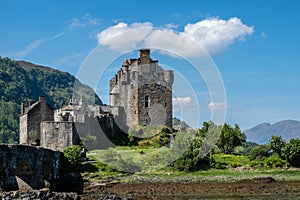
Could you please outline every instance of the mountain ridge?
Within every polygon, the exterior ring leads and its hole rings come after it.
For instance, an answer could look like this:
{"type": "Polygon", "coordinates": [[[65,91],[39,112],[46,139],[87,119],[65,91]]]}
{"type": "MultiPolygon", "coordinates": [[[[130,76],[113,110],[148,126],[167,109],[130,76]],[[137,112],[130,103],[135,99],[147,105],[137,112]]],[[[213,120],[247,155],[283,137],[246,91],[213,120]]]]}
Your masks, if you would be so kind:
{"type": "Polygon", "coordinates": [[[244,131],[247,137],[247,141],[252,142],[254,142],[260,144],[268,143],[272,136],[275,135],[280,135],[285,141],[289,141],[292,138],[300,138],[300,121],[289,119],[285,119],[287,120],[283,120],[273,123],[274,124],[266,123],[262,123],[255,126],[244,131]]]}

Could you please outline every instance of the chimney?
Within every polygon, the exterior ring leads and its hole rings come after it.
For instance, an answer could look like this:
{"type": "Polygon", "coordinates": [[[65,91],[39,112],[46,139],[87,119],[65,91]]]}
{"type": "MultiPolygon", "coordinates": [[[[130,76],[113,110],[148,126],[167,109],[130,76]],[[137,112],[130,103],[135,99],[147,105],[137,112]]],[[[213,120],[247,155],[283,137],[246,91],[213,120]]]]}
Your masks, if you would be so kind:
{"type": "Polygon", "coordinates": [[[31,106],[35,103],[37,102],[33,100],[30,100],[29,102],[29,106],[31,106]]]}
{"type": "Polygon", "coordinates": [[[140,49],[140,58],[141,64],[145,64],[150,63],[150,49],[140,49]]]}
{"type": "Polygon", "coordinates": [[[39,101],[42,102],[40,101],[46,102],[46,96],[39,96],[39,101]]]}
{"type": "Polygon", "coordinates": [[[21,105],[21,114],[22,116],[25,112],[25,100],[22,100],[21,105]]]}

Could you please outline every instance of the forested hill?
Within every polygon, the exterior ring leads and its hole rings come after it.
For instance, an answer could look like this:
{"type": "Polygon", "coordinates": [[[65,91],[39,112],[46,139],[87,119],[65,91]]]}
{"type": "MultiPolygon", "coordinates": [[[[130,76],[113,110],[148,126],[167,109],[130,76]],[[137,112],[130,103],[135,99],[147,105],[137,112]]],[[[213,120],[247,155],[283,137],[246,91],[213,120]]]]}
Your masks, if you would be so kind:
{"type": "MultiPolygon", "coordinates": [[[[14,61],[8,58],[0,58],[0,97],[1,95],[0,104],[0,143],[13,143],[18,142],[20,106],[22,100],[38,100],[39,96],[43,95],[47,97],[47,100],[53,108],[58,108],[67,104],[73,93],[73,84],[77,79],[69,73],[38,65],[23,61],[14,61]]],[[[100,99],[89,86],[79,83],[79,89],[75,93],[76,97],[83,96],[86,101],[90,102],[94,102],[97,104],[102,104],[100,99]]]]}

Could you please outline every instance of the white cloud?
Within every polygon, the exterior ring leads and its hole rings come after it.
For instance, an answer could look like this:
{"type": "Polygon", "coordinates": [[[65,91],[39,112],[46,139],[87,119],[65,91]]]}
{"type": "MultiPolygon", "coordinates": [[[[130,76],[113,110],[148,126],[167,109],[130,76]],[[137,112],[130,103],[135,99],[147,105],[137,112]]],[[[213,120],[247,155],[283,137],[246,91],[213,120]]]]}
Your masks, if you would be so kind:
{"type": "Polygon", "coordinates": [[[264,38],[267,36],[265,32],[261,32],[261,37],[264,38]]]}
{"type": "Polygon", "coordinates": [[[172,52],[172,53],[187,57],[195,57],[199,55],[205,55],[205,53],[201,47],[199,45],[189,38],[185,36],[181,33],[179,34],[172,30],[168,29],[165,29],[161,30],[156,30],[151,33],[144,41],[145,46],[150,47],[148,48],[155,47],[160,47],[160,49],[165,50],[167,51],[165,52],[172,52]]]}
{"type": "Polygon", "coordinates": [[[227,20],[224,20],[216,18],[205,19],[194,24],[187,24],[184,29],[184,34],[198,42],[202,46],[206,49],[206,51],[212,54],[217,53],[221,51],[231,44],[236,40],[244,40],[246,36],[254,32],[254,28],[246,25],[242,23],[242,21],[238,18],[234,17],[227,20]]]}
{"type": "MultiPolygon", "coordinates": [[[[171,29],[153,29],[153,25],[149,22],[128,24],[121,22],[104,30],[97,35],[98,43],[102,45],[109,45],[114,50],[122,51],[126,49],[136,48],[138,44],[143,44],[148,47],[159,47],[168,51],[172,51],[186,57],[196,57],[205,55],[205,50],[210,54],[219,53],[231,44],[237,40],[244,40],[247,35],[251,35],[254,31],[254,27],[250,27],[242,23],[242,21],[238,18],[234,17],[227,20],[212,18],[207,19],[194,23],[190,23],[185,26],[183,32],[176,32],[171,29]]],[[[169,28],[175,28],[176,25],[172,24],[168,24],[169,28]]]]}
{"type": "Polygon", "coordinates": [[[165,25],[166,28],[171,29],[176,29],[180,26],[178,24],[170,23],[169,23],[165,25]]]}
{"type": "Polygon", "coordinates": [[[227,109],[227,105],[226,102],[210,102],[208,106],[211,110],[226,110],[227,109]]]}
{"type": "Polygon", "coordinates": [[[68,21],[67,23],[69,23],[69,30],[71,30],[71,31],[75,29],[83,28],[91,25],[98,25],[100,23],[101,19],[97,18],[94,18],[89,14],[88,13],[86,14],[80,18],[78,19],[79,18],[74,18],[68,21]]]}
{"type": "Polygon", "coordinates": [[[153,26],[152,23],[148,22],[142,23],[134,23],[129,25],[125,23],[121,22],[116,25],[108,28],[103,31],[102,32],[97,34],[98,43],[102,45],[109,45],[112,50],[115,50],[123,52],[129,50],[133,49],[131,48],[136,48],[137,44],[143,40],[151,31],[153,26]]]}
{"type": "Polygon", "coordinates": [[[184,109],[185,108],[192,105],[192,98],[190,97],[179,97],[175,98],[172,98],[173,110],[173,112],[177,112],[184,109]]]}
{"type": "Polygon", "coordinates": [[[64,35],[66,34],[62,32],[62,33],[57,34],[52,36],[51,39],[51,40],[56,39],[63,36],[64,35]]]}
{"type": "Polygon", "coordinates": [[[35,40],[30,43],[24,47],[21,51],[14,53],[14,57],[15,56],[19,58],[22,58],[26,56],[31,53],[31,52],[42,44],[45,40],[46,39],[37,39],[39,40],[35,40]]]}
{"type": "Polygon", "coordinates": [[[58,38],[63,36],[64,34],[65,33],[61,33],[54,35],[51,37],[47,37],[40,39],[35,40],[31,42],[27,45],[21,50],[17,52],[13,53],[13,56],[20,58],[22,58],[28,55],[34,50],[40,46],[44,43],[58,38]]]}

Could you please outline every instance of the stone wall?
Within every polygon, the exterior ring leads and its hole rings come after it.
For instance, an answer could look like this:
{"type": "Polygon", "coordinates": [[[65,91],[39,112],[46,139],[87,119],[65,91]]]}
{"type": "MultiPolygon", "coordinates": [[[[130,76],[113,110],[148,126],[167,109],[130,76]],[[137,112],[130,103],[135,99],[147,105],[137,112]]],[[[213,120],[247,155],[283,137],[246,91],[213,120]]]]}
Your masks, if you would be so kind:
{"type": "Polygon", "coordinates": [[[157,84],[153,83],[154,84],[146,84],[139,88],[138,95],[138,124],[143,124],[155,127],[162,125],[165,125],[171,128],[172,126],[172,92],[171,88],[157,84]]]}
{"type": "Polygon", "coordinates": [[[51,107],[46,101],[46,97],[41,96],[38,102],[35,103],[26,109],[26,112],[21,116],[20,117],[20,143],[23,144],[28,144],[39,143],[40,139],[40,123],[43,121],[53,121],[54,119],[54,113],[51,107]]]}
{"type": "Polygon", "coordinates": [[[1,144],[0,147],[0,189],[5,191],[14,190],[40,189],[46,187],[45,183],[54,183],[59,177],[59,172],[61,165],[62,154],[59,152],[46,149],[40,147],[36,147],[24,145],[5,145],[1,144]]]}
{"type": "Polygon", "coordinates": [[[65,147],[75,145],[80,143],[80,140],[77,132],[74,125],[74,122],[56,122],[50,121],[52,122],[41,122],[40,143],[41,146],[49,149],[62,151],[65,147]]]}

